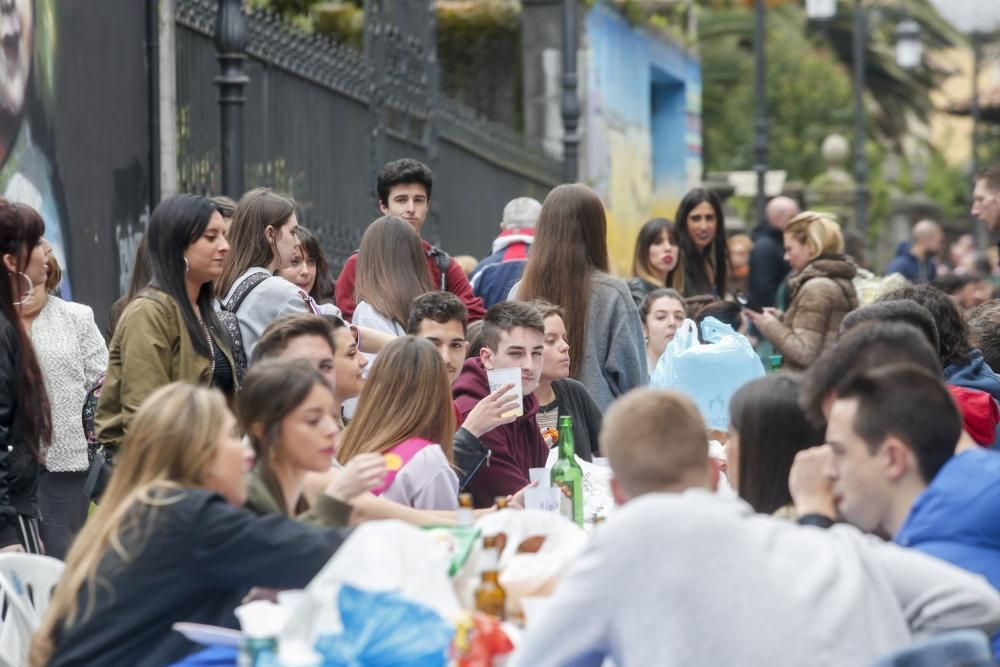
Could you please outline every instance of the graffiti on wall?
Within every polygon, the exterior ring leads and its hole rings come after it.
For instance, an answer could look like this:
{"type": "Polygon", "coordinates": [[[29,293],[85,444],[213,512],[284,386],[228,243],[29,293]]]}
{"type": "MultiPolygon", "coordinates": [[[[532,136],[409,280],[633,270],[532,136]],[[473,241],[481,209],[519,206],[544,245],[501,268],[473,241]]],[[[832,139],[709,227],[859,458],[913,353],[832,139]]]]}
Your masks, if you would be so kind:
{"type": "MultiPolygon", "coordinates": [[[[5,198],[26,204],[38,210],[46,224],[45,236],[52,246],[54,254],[62,267],[68,268],[68,238],[63,189],[55,161],[51,127],[51,107],[54,96],[54,79],[53,74],[56,39],[51,0],[9,0],[0,3],[0,34],[4,47],[0,51],[0,192],[5,198]]],[[[67,270],[62,292],[68,296],[71,291],[67,270]]]]}

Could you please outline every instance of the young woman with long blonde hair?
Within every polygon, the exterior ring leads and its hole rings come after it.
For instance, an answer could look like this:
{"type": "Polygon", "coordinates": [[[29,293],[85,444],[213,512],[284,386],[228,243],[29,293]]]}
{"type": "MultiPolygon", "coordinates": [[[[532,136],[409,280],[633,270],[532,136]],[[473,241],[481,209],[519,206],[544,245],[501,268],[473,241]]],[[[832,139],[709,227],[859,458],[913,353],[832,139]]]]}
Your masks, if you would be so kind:
{"type": "Polygon", "coordinates": [[[357,412],[345,431],[337,452],[338,460],[346,465],[362,452],[376,452],[390,455],[389,473],[384,484],[375,490],[376,494],[417,509],[446,510],[457,509],[458,479],[452,467],[453,455],[452,447],[456,418],[449,379],[444,363],[433,344],[423,338],[401,337],[387,345],[374,363],[360,398],[357,412]]]}
{"type": "Polygon", "coordinates": [[[177,621],[236,627],[233,611],[251,587],[303,588],[322,567],[346,537],[339,529],[316,530],[277,513],[259,517],[239,507],[246,501],[244,447],[221,392],[184,383],[173,383],[155,391],[137,411],[109,484],[96,511],[78,535],[68,555],[65,571],[31,647],[31,667],[57,667],[73,665],[151,667],[174,663],[198,648],[170,628],[177,621]]]}

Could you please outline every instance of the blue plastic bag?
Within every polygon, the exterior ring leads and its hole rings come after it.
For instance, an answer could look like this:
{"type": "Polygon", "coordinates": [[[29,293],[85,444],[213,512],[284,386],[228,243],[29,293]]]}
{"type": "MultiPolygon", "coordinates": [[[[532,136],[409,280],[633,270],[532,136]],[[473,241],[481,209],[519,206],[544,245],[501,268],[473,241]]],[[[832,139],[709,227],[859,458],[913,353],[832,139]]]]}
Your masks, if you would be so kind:
{"type": "Polygon", "coordinates": [[[314,649],[323,656],[323,667],[395,667],[401,665],[412,667],[444,667],[455,631],[453,625],[429,608],[406,599],[395,593],[366,591],[344,584],[338,594],[338,605],[344,630],[343,634],[320,637],[314,649]]]}
{"type": "Polygon", "coordinates": [[[709,316],[701,324],[703,343],[699,342],[695,323],[689,319],[684,321],[658,362],[651,377],[650,387],[676,390],[689,396],[699,408],[708,428],[723,431],[727,430],[729,418],[728,408],[731,397],[744,384],[765,374],[764,367],[748,339],[735,331],[732,327],[709,316]]]}

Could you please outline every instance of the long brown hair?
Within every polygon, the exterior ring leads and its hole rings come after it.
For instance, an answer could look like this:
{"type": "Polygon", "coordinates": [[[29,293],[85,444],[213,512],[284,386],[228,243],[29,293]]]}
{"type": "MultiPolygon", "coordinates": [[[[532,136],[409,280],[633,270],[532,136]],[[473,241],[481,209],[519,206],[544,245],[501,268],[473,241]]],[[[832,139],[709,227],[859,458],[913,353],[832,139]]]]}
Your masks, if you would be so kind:
{"type": "Polygon", "coordinates": [[[91,615],[98,585],[98,570],[104,557],[112,550],[124,561],[135,560],[139,555],[161,508],[180,499],[184,489],[204,487],[205,473],[213,459],[228,410],[223,396],[219,391],[183,383],[172,383],[157,390],[143,402],[133,420],[116,461],[115,471],[97,509],[74,540],[66,560],[66,568],[39,629],[33,639],[29,663],[33,667],[42,667],[49,663],[55,648],[55,636],[60,629],[91,615]],[[79,596],[86,586],[88,605],[82,611],[78,605],[79,596]],[[123,538],[129,536],[127,548],[123,538]]]}
{"type": "Polygon", "coordinates": [[[585,355],[585,344],[590,295],[589,285],[591,273],[596,270],[608,273],[607,225],[604,207],[597,195],[587,187],[576,184],[564,184],[553,189],[544,201],[535,231],[531,252],[518,292],[518,299],[524,301],[542,299],[563,307],[570,348],[573,352],[571,356],[571,375],[577,378],[585,355]]]}
{"type": "Polygon", "coordinates": [[[275,244],[267,238],[265,231],[268,226],[273,226],[276,234],[295,212],[295,200],[274,192],[267,188],[256,188],[245,193],[237,205],[233,216],[228,238],[231,248],[226,257],[223,271],[216,283],[216,293],[220,298],[224,298],[238,278],[249,269],[253,267],[267,267],[273,260],[276,254],[275,244]]]}
{"type": "Polygon", "coordinates": [[[385,347],[374,362],[359,399],[358,410],[345,431],[337,452],[338,461],[345,463],[358,454],[366,452],[383,452],[411,437],[420,437],[440,445],[450,463],[453,459],[452,441],[456,426],[456,421],[449,378],[444,363],[433,344],[423,338],[406,336],[398,338],[385,347]]]}
{"type": "MultiPolygon", "coordinates": [[[[261,477],[270,492],[279,502],[280,509],[284,512],[288,504],[272,467],[278,451],[282,421],[305,401],[315,386],[320,385],[333,392],[321,374],[308,361],[301,359],[282,361],[271,359],[252,364],[237,399],[236,409],[240,430],[247,435],[253,448],[261,477]]],[[[310,508],[303,495],[294,502],[296,515],[310,508]]]]}
{"type": "MultiPolygon", "coordinates": [[[[44,222],[35,210],[23,205],[14,204],[0,197],[0,255],[9,254],[15,258],[16,272],[12,273],[0,266],[0,316],[8,320],[16,332],[15,346],[20,358],[13,384],[17,408],[13,414],[12,434],[24,439],[17,444],[27,445],[35,457],[39,456],[42,446],[50,444],[52,433],[51,410],[42,375],[32,343],[21,321],[19,313],[21,306],[15,304],[14,293],[21,281],[21,273],[27,269],[33,250],[43,237],[45,227],[44,222]]],[[[7,349],[0,352],[7,355],[7,349]]],[[[4,447],[9,443],[0,443],[4,447]]]]}
{"type": "Polygon", "coordinates": [[[355,294],[357,301],[366,301],[378,312],[405,328],[408,322],[410,309],[415,298],[434,289],[427,266],[427,262],[419,236],[412,226],[397,216],[385,216],[374,221],[366,230],[362,238],[358,255],[355,294]]]}

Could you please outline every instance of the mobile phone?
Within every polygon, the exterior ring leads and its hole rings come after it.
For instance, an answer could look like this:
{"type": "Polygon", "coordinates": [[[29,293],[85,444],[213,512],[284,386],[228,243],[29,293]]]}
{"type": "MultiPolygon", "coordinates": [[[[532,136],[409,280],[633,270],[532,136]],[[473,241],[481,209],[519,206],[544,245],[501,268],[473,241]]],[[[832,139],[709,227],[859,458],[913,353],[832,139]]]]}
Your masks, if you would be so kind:
{"type": "Polygon", "coordinates": [[[758,304],[746,293],[741,290],[737,290],[734,295],[735,301],[743,307],[759,313],[763,313],[763,308],[758,304]]]}

